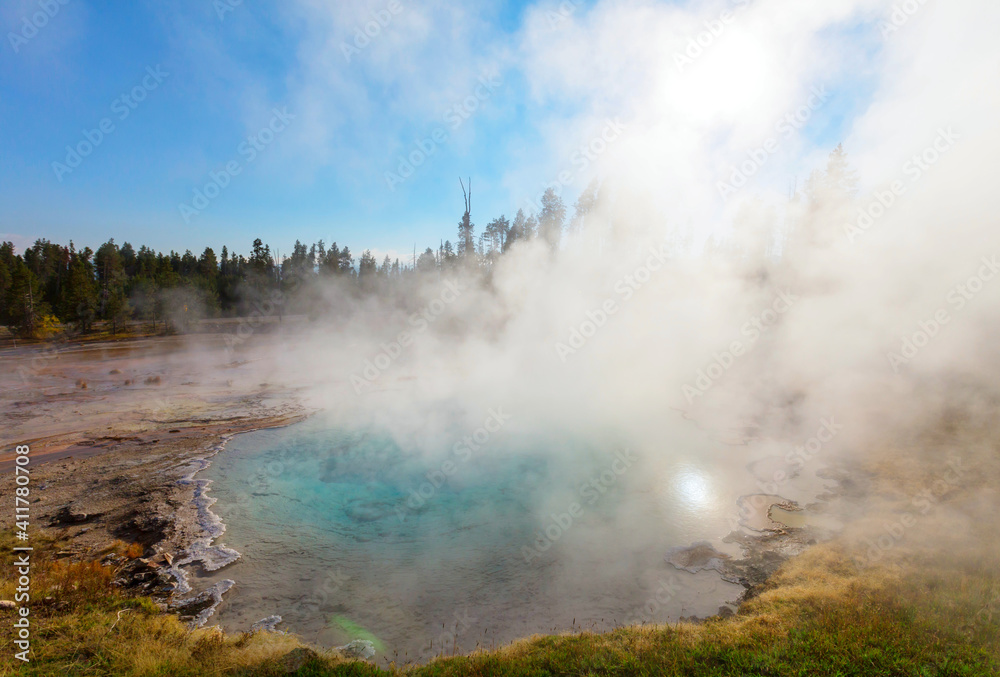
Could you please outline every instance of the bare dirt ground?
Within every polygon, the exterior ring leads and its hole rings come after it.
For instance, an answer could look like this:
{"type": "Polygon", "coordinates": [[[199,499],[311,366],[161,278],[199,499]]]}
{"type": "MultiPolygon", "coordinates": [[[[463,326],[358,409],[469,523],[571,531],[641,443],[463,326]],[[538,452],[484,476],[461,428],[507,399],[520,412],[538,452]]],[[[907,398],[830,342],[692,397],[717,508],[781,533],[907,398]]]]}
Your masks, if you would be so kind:
{"type": "MultiPolygon", "coordinates": [[[[147,555],[181,552],[195,536],[193,486],[178,481],[192,472],[191,460],[204,457],[231,434],[294,422],[308,414],[293,392],[261,381],[252,371],[253,356],[228,352],[224,336],[203,335],[195,337],[169,337],[100,343],[0,350],[0,494],[13,496],[15,446],[30,445],[31,530],[47,529],[72,543],[62,556],[84,559],[102,551],[116,539],[143,545],[147,555]]],[[[14,510],[0,510],[0,527],[13,528],[14,510]]]]}

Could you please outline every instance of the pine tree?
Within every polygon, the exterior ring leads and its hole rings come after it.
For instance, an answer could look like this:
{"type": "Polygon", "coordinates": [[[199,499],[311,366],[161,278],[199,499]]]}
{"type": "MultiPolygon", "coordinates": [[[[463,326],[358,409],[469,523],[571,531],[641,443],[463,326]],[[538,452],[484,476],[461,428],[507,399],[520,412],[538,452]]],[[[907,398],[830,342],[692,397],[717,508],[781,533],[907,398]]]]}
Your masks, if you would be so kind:
{"type": "Polygon", "coordinates": [[[570,224],[570,232],[579,232],[583,228],[587,215],[591,213],[597,204],[599,184],[595,178],[580,195],[577,200],[574,206],[575,213],[570,224]]]}
{"type": "Polygon", "coordinates": [[[542,210],[538,219],[538,225],[539,235],[554,249],[558,248],[561,240],[566,211],[565,207],[561,199],[552,188],[548,188],[541,198],[542,210]]]}
{"type": "Polygon", "coordinates": [[[518,209],[514,219],[510,226],[507,239],[502,248],[505,253],[515,241],[526,239],[526,218],[522,209],[518,209]]]}

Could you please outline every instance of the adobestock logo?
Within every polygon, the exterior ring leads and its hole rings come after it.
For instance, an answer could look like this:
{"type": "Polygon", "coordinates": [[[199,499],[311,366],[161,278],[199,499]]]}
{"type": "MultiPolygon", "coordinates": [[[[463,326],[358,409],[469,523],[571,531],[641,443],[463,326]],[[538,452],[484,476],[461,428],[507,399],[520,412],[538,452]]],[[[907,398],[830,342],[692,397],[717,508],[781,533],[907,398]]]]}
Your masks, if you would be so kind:
{"type": "Polygon", "coordinates": [[[224,21],[227,14],[234,12],[236,8],[242,5],[244,0],[214,0],[213,6],[220,21],[224,21]]]}
{"type": "Polygon", "coordinates": [[[770,137],[759,147],[747,151],[747,158],[738,165],[730,167],[731,172],[728,182],[722,181],[717,182],[717,188],[723,199],[727,200],[747,184],[768,162],[771,156],[777,153],[780,148],[782,140],[788,140],[798,131],[805,127],[815,113],[826,103],[830,96],[825,86],[814,87],[810,91],[806,103],[797,109],[786,114],[775,123],[774,128],[779,136],[770,137]]]}
{"type": "Polygon", "coordinates": [[[541,556],[551,548],[585,513],[586,509],[583,503],[592,506],[618,482],[619,478],[626,474],[639,459],[629,448],[615,453],[614,458],[609,467],[580,486],[578,493],[581,500],[571,502],[564,512],[550,514],[547,523],[536,533],[534,543],[521,547],[521,553],[527,563],[541,556]]]}
{"type": "MultiPolygon", "coordinates": [[[[52,162],[52,168],[58,181],[62,183],[66,175],[71,173],[83,163],[84,159],[92,155],[117,128],[112,117],[105,117],[99,121],[95,128],[82,130],[83,139],[72,145],[67,145],[64,162],[52,162]]],[[[110,108],[120,122],[125,120],[148,97],[149,93],[157,89],[170,74],[157,65],[156,67],[147,67],[146,72],[140,83],[127,92],[122,94],[113,101],[110,108]]]]}
{"type": "Polygon", "coordinates": [[[686,383],[682,385],[682,393],[689,404],[709,391],[736,363],[737,359],[748,353],[756,344],[764,333],[779,320],[780,316],[790,311],[799,298],[788,290],[780,291],[770,308],[766,309],[758,315],[751,318],[741,327],[741,334],[748,338],[747,342],[737,340],[732,342],[728,349],[714,354],[712,362],[698,372],[693,386],[686,383]]]}
{"type": "MultiPolygon", "coordinates": [[[[588,141],[580,145],[578,149],[572,153],[569,159],[570,165],[557,173],[555,181],[541,185],[540,195],[550,188],[561,197],[563,188],[571,186],[598,158],[609,150],[612,146],[627,130],[627,125],[617,118],[607,118],[602,129],[588,141]]],[[[527,198],[522,203],[527,211],[542,212],[544,207],[538,198],[527,198]]]]}
{"type": "MultiPolygon", "coordinates": [[[[888,362],[894,373],[898,374],[903,366],[908,364],[954,319],[946,308],[938,308],[929,320],[920,320],[917,331],[900,339],[900,347],[898,351],[892,351],[887,354],[888,362]]],[[[946,297],[946,302],[954,308],[956,312],[961,311],[984,290],[987,283],[995,279],[1000,273],[1000,262],[995,255],[991,257],[983,257],[976,273],[950,290],[946,297]]]]}
{"type": "Polygon", "coordinates": [[[270,299],[254,303],[252,312],[247,317],[241,317],[235,334],[226,334],[224,338],[226,354],[230,359],[234,358],[237,347],[253,336],[258,327],[262,326],[268,319],[281,313],[285,300],[284,294],[279,290],[274,290],[271,295],[270,299]]]}
{"type": "Polygon", "coordinates": [[[488,416],[480,427],[454,444],[452,451],[453,458],[449,458],[442,462],[437,469],[426,472],[426,481],[410,491],[404,505],[396,508],[397,516],[400,522],[405,522],[408,513],[423,508],[460,468],[460,463],[464,465],[477,453],[483,449],[490,441],[511,419],[512,415],[505,413],[502,407],[488,410],[488,416]]]}
{"type": "Polygon", "coordinates": [[[662,269],[668,262],[667,245],[662,245],[659,250],[649,247],[650,254],[644,263],[616,282],[613,289],[620,296],[620,300],[613,298],[606,299],[597,310],[586,310],[585,318],[578,327],[571,328],[567,342],[556,342],[555,351],[561,362],[565,364],[570,356],[579,352],[594,335],[609,322],[611,317],[618,313],[624,303],[628,301],[645,285],[651,280],[653,273],[662,269]]]}
{"type": "Polygon", "coordinates": [[[905,512],[897,518],[883,523],[881,532],[873,538],[865,536],[861,539],[867,547],[864,556],[854,557],[855,563],[861,568],[878,562],[883,559],[888,552],[905,539],[907,531],[917,525],[920,517],[929,514],[947,494],[960,487],[962,479],[968,469],[962,467],[961,457],[953,456],[947,462],[946,468],[939,478],[928,487],[911,499],[910,504],[916,512],[905,512]]]}
{"type": "Polygon", "coordinates": [[[340,49],[346,61],[350,63],[353,57],[369,46],[374,38],[378,37],[392,22],[395,17],[403,12],[404,8],[400,0],[390,0],[384,9],[372,12],[371,19],[362,25],[356,26],[353,32],[352,44],[341,42],[340,49]]]}
{"type": "MultiPolygon", "coordinates": [[[[395,172],[386,171],[383,178],[390,191],[395,191],[396,187],[410,178],[450,140],[451,136],[445,127],[436,127],[425,137],[416,139],[413,143],[414,148],[405,155],[397,156],[398,163],[395,172]]],[[[492,98],[495,92],[503,83],[502,77],[496,72],[481,74],[472,93],[447,108],[443,114],[443,120],[451,131],[455,131],[474,115],[479,108],[492,98]]]]}
{"type": "Polygon", "coordinates": [[[903,2],[894,4],[888,20],[884,20],[879,23],[879,29],[883,39],[887,39],[909,21],[911,17],[917,13],[928,0],[906,0],[903,2]]]}
{"type": "Polygon", "coordinates": [[[655,622],[660,614],[662,609],[674,599],[682,590],[680,582],[676,575],[671,575],[667,580],[661,579],[644,604],[636,608],[626,618],[625,626],[636,626],[651,622],[655,622]]]}
{"type": "Polygon", "coordinates": [[[69,0],[39,0],[38,5],[40,9],[29,16],[22,17],[22,26],[20,31],[16,33],[12,31],[8,33],[8,39],[15,53],[19,53],[20,49],[36,36],[60,11],[62,6],[68,4],[69,0]]]}
{"type": "MultiPolygon", "coordinates": [[[[674,59],[678,72],[682,73],[687,66],[691,65],[716,43],[729,26],[735,21],[736,16],[733,11],[723,10],[717,19],[710,19],[703,22],[705,29],[689,40],[684,50],[675,52],[674,59]]],[[[733,0],[734,4],[742,8],[748,6],[751,0],[733,0]]]]}
{"type": "Polygon", "coordinates": [[[545,17],[549,30],[553,31],[557,29],[576,12],[582,2],[578,1],[568,0],[563,0],[558,6],[556,11],[548,10],[545,13],[545,17]]]}
{"type": "Polygon", "coordinates": [[[365,360],[361,374],[351,374],[350,381],[356,394],[360,395],[365,388],[370,388],[413,343],[416,336],[427,331],[432,323],[436,321],[445,311],[446,307],[458,299],[464,290],[458,282],[449,280],[445,283],[445,287],[438,298],[434,299],[418,312],[411,314],[408,319],[408,324],[416,330],[412,332],[405,330],[399,333],[394,340],[380,344],[380,352],[372,358],[365,360]]]}
{"type": "MultiPolygon", "coordinates": [[[[871,228],[908,190],[900,178],[890,184],[888,190],[875,190],[874,199],[858,211],[858,215],[854,223],[848,223],[843,227],[849,243],[853,244],[871,228]]],[[[901,170],[903,175],[910,179],[911,184],[915,183],[925,176],[958,141],[961,137],[950,127],[937,129],[938,135],[932,143],[904,163],[901,170]]]]}
{"type": "Polygon", "coordinates": [[[206,209],[231,183],[233,178],[241,174],[246,167],[257,159],[260,154],[275,141],[277,135],[286,130],[288,126],[296,117],[285,108],[272,110],[272,117],[268,125],[262,128],[256,133],[249,136],[237,146],[237,153],[245,158],[245,162],[235,159],[231,160],[224,165],[223,169],[210,172],[208,182],[201,187],[194,189],[191,202],[178,204],[178,209],[185,223],[189,223],[206,209]]]}
{"type": "Polygon", "coordinates": [[[834,417],[821,419],[819,428],[814,436],[809,438],[804,444],[795,447],[784,456],[784,461],[795,468],[789,471],[779,469],[773,473],[771,481],[758,479],[757,486],[764,494],[778,495],[782,487],[794,477],[800,469],[817,456],[826,444],[831,443],[843,429],[845,425],[836,423],[834,417]]]}

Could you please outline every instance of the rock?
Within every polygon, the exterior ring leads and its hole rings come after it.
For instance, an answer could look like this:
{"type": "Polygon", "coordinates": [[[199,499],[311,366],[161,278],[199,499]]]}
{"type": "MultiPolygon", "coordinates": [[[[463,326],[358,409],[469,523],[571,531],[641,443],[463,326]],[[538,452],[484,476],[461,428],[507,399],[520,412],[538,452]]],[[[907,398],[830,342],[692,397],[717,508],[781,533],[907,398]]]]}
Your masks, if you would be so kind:
{"type": "Polygon", "coordinates": [[[115,566],[124,563],[126,560],[126,558],[115,553],[109,553],[101,560],[101,564],[105,566],[115,566]]]}
{"type": "Polygon", "coordinates": [[[366,640],[355,640],[342,647],[335,648],[347,658],[359,660],[370,660],[375,656],[376,650],[373,642],[366,640]]]}
{"type": "Polygon", "coordinates": [[[56,526],[72,524],[79,524],[88,522],[100,516],[100,514],[91,515],[81,512],[73,512],[69,506],[63,506],[52,518],[50,522],[50,526],[56,526]]]}
{"type": "Polygon", "coordinates": [[[714,570],[722,572],[725,560],[730,560],[730,556],[717,550],[707,541],[701,541],[688,546],[670,548],[665,557],[666,561],[677,569],[693,573],[697,573],[704,570],[714,570]]]}
{"type": "Polygon", "coordinates": [[[719,607],[718,613],[717,615],[721,618],[728,618],[734,616],[735,614],[734,610],[729,606],[724,605],[719,607]]]}
{"type": "Polygon", "coordinates": [[[160,567],[166,566],[168,567],[172,565],[173,557],[169,553],[161,552],[148,559],[153,566],[160,567]]]}
{"type": "Polygon", "coordinates": [[[252,633],[262,631],[275,632],[275,626],[283,621],[282,617],[279,615],[272,615],[256,622],[251,625],[249,631],[252,633]]]}
{"type": "Polygon", "coordinates": [[[802,509],[794,502],[777,495],[765,494],[754,494],[740,497],[737,502],[740,512],[739,525],[756,532],[767,533],[775,532],[780,533],[787,529],[786,525],[771,519],[772,508],[778,507],[790,512],[798,512],[802,509]]]}
{"type": "MultiPolygon", "coordinates": [[[[125,563],[117,573],[113,584],[124,589],[150,595],[166,595],[174,591],[175,587],[174,582],[170,574],[161,567],[142,557],[125,563]]],[[[107,556],[102,562],[116,565],[126,560],[124,558],[107,556]]]]}
{"type": "Polygon", "coordinates": [[[129,542],[135,542],[145,546],[151,546],[165,539],[168,532],[172,530],[172,525],[169,519],[160,515],[139,510],[134,510],[124,522],[113,531],[113,535],[122,540],[129,542]]]}
{"type": "Polygon", "coordinates": [[[14,609],[18,607],[15,602],[7,600],[0,600],[0,609],[14,609]]]}
{"type": "Polygon", "coordinates": [[[319,658],[319,655],[313,650],[306,648],[298,648],[288,653],[279,660],[279,664],[286,674],[291,674],[295,673],[301,669],[308,663],[319,658]]]}
{"type": "Polygon", "coordinates": [[[217,583],[195,597],[172,602],[169,607],[177,613],[181,620],[188,621],[193,628],[201,627],[214,613],[215,608],[221,603],[223,594],[235,585],[235,581],[226,579],[217,583]]]}
{"type": "Polygon", "coordinates": [[[741,602],[751,599],[759,593],[763,584],[773,575],[788,558],[796,555],[808,548],[806,540],[814,540],[808,529],[790,532],[774,532],[759,534],[748,534],[738,531],[733,532],[723,539],[724,542],[738,544],[743,552],[743,558],[726,561],[721,574],[723,580],[744,586],[747,590],[740,599],[741,602]]]}

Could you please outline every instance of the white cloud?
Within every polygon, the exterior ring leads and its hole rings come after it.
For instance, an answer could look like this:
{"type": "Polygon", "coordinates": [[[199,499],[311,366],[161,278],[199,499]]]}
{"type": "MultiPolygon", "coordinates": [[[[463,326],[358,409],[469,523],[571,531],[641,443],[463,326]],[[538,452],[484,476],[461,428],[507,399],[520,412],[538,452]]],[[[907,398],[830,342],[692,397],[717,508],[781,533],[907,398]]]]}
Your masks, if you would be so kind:
{"type": "Polygon", "coordinates": [[[508,58],[489,21],[493,3],[477,5],[475,13],[461,3],[398,1],[399,13],[391,14],[389,0],[367,0],[361,3],[325,3],[314,0],[299,0],[286,10],[286,21],[301,33],[296,66],[286,79],[291,97],[289,104],[302,115],[294,133],[298,141],[294,150],[313,166],[332,164],[371,170],[373,164],[381,171],[383,156],[386,163],[418,134],[426,134],[430,125],[442,125],[445,110],[470,94],[484,72],[502,71],[508,58]],[[375,36],[355,40],[367,25],[375,36]],[[377,19],[383,19],[376,32],[377,19]]]}
{"type": "MultiPolygon", "coordinates": [[[[564,157],[582,141],[598,121],[610,115],[622,116],[631,126],[626,139],[600,160],[602,174],[615,174],[637,190],[662,197],[661,206],[674,217],[708,220],[717,210],[720,197],[715,183],[729,174],[729,166],[746,158],[745,153],[776,134],[775,121],[805,104],[812,84],[835,83],[857,66],[858,54],[870,46],[871,36],[851,29],[857,23],[877,15],[889,3],[872,0],[808,3],[779,0],[702,3],[687,8],[659,3],[604,0],[589,10],[579,9],[553,31],[547,9],[541,7],[528,14],[522,37],[520,63],[539,102],[575,101],[572,113],[542,114],[536,124],[545,130],[546,152],[553,157],[564,157]]],[[[790,171],[802,170],[797,160],[810,151],[808,138],[798,134],[782,141],[780,151],[770,165],[785,164],[790,171]]],[[[512,185],[525,183],[530,170],[513,167],[507,181],[512,185]]],[[[783,193],[788,176],[778,172],[780,179],[763,189],[783,193]]]]}

